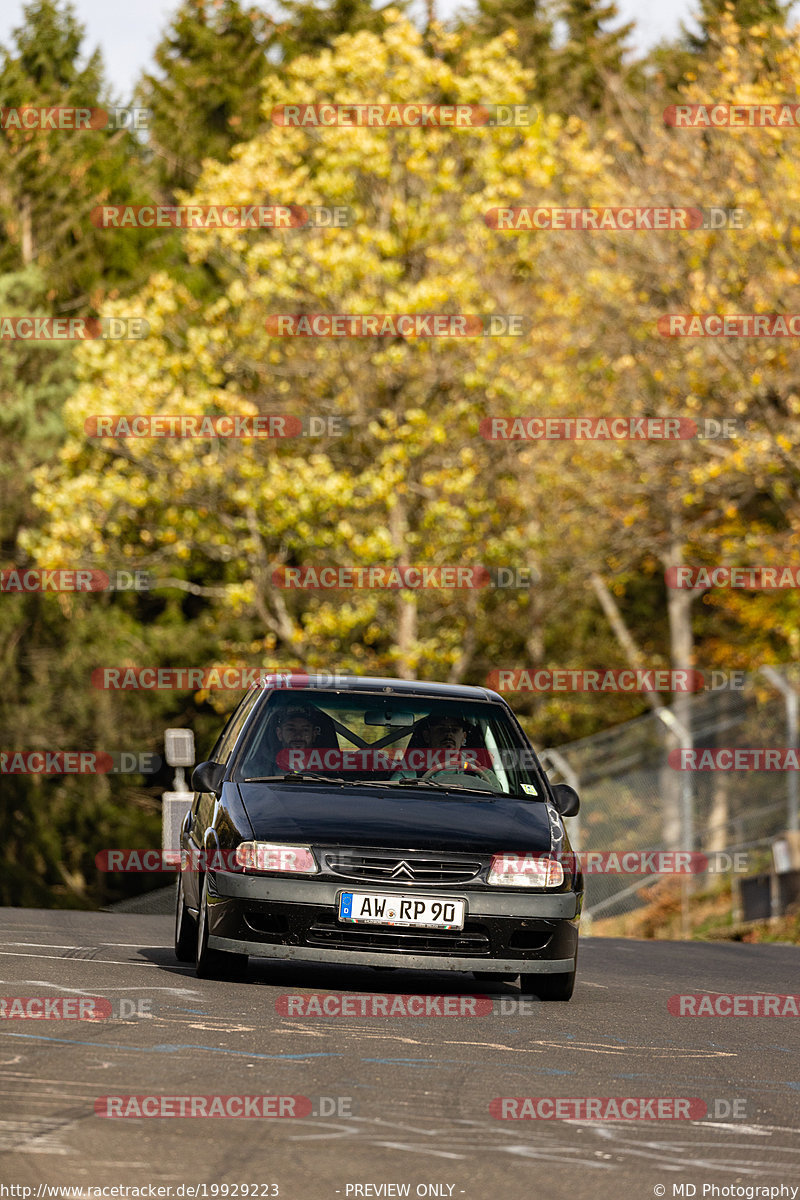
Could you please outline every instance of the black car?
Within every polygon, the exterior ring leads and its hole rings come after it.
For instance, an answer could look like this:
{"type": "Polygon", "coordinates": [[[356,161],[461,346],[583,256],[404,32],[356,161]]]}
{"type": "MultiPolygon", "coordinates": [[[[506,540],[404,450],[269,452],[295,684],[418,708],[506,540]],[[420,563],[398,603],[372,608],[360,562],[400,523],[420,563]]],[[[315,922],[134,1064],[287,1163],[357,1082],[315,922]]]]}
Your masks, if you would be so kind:
{"type": "Polygon", "coordinates": [[[377,678],[300,676],[298,683],[282,676],[250,690],[230,718],[210,757],[193,771],[194,800],[182,828],[174,949],[180,961],[195,961],[199,977],[228,975],[246,969],[248,956],[306,962],[476,973],[482,978],[520,979],[521,990],[548,1000],[569,1000],[574,985],[583,881],[562,820],[578,811],[578,796],[568,785],[551,785],[507,702],[489,689],[377,678]]]}

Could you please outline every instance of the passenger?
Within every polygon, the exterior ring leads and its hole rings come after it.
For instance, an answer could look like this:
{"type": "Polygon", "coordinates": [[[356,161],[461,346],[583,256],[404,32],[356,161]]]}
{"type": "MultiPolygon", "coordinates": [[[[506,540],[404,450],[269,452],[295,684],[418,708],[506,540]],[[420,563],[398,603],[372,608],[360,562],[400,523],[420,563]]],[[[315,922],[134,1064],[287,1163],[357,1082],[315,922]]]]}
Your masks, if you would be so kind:
{"type": "Polygon", "coordinates": [[[320,733],[319,716],[311,706],[301,705],[289,705],[278,710],[271,718],[266,738],[252,750],[242,768],[246,778],[270,777],[277,772],[292,770],[303,770],[305,755],[296,756],[293,761],[287,751],[307,751],[315,747],[320,733]]]}

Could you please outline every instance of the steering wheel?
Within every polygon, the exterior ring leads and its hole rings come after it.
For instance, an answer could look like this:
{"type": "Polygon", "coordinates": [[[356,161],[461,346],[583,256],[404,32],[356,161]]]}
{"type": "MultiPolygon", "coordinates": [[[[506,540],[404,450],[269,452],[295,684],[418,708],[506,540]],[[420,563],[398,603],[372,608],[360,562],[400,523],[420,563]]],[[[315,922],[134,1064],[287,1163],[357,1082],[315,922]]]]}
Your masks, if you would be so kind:
{"type": "Polygon", "coordinates": [[[493,791],[498,790],[496,777],[490,772],[469,761],[463,761],[456,766],[432,768],[426,771],[421,777],[421,782],[430,780],[437,775],[446,774],[475,774],[486,782],[493,791]]]}

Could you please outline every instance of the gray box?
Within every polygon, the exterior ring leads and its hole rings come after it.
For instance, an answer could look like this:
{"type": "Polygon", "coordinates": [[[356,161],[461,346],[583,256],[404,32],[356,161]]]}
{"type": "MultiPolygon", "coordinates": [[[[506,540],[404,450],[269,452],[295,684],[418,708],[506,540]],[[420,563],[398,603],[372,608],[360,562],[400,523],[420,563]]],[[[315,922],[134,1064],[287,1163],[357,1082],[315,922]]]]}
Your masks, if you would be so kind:
{"type": "Polygon", "coordinates": [[[174,852],[175,856],[175,869],[179,869],[180,831],[187,812],[191,806],[194,796],[194,792],[164,792],[162,799],[162,849],[165,853],[174,852]]]}

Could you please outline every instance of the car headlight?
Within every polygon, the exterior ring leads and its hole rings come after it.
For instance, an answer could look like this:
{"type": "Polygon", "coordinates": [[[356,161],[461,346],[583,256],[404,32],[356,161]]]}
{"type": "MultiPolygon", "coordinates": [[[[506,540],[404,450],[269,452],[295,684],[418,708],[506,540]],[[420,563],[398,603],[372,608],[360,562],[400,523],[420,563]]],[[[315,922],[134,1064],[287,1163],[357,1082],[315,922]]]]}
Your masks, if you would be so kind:
{"type": "Polygon", "coordinates": [[[310,846],[302,845],[293,845],[255,841],[244,841],[236,848],[235,857],[237,863],[245,872],[251,871],[312,874],[318,873],[319,869],[310,846]]]}
{"type": "Polygon", "coordinates": [[[564,880],[564,872],[561,862],[547,854],[528,854],[524,855],[506,854],[495,854],[492,858],[487,878],[487,884],[497,886],[551,888],[560,886],[564,880]]]}

